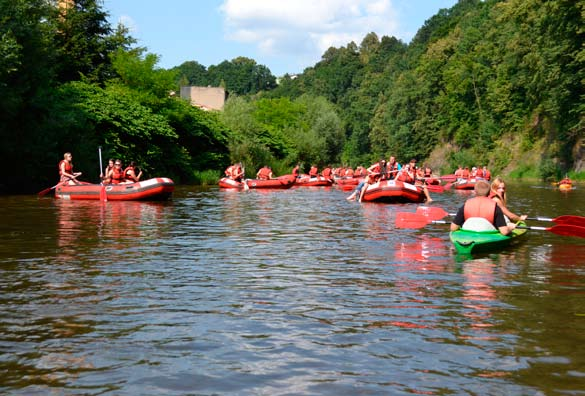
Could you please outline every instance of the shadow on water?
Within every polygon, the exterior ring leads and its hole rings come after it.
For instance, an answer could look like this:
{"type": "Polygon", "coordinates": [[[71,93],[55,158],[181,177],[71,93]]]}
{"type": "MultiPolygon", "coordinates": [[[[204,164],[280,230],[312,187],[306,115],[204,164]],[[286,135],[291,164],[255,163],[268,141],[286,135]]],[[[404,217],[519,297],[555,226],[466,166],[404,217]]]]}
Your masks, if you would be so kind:
{"type": "MultiPolygon", "coordinates": [[[[74,202],[32,197],[1,197],[0,287],[2,318],[0,329],[0,392],[11,394],[277,394],[579,394],[585,387],[585,359],[578,346],[585,342],[585,243],[580,239],[532,231],[519,245],[498,252],[462,258],[455,255],[448,238],[448,225],[430,225],[421,229],[395,229],[396,212],[416,210],[415,204],[393,205],[349,202],[344,199],[349,193],[335,188],[295,188],[283,191],[226,191],[213,188],[179,187],[170,202],[74,202]]],[[[508,188],[514,211],[534,216],[585,215],[583,192],[578,189],[563,195],[549,187],[520,184],[508,188]]],[[[448,192],[435,195],[433,204],[453,213],[468,195],[448,192]]]]}

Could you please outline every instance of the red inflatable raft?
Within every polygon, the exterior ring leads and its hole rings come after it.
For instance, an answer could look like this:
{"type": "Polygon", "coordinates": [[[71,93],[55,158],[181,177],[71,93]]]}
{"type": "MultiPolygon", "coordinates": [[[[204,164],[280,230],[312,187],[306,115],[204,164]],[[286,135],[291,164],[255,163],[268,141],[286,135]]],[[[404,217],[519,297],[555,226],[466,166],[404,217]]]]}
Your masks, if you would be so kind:
{"type": "Polygon", "coordinates": [[[476,182],[476,181],[475,177],[471,179],[462,179],[458,181],[453,184],[454,189],[459,190],[473,190],[475,186],[476,182]]]}
{"type": "Polygon", "coordinates": [[[226,177],[219,180],[219,186],[222,188],[227,188],[244,189],[244,182],[251,189],[287,189],[292,187],[295,183],[295,177],[292,175],[285,175],[277,178],[265,180],[261,179],[247,179],[242,182],[238,182],[226,177]]]}
{"type": "Polygon", "coordinates": [[[368,187],[361,201],[392,203],[420,203],[425,201],[425,195],[423,189],[414,185],[395,180],[382,180],[368,186],[368,187]]]}
{"type": "Polygon", "coordinates": [[[106,199],[111,201],[118,200],[165,200],[171,197],[174,190],[174,182],[168,178],[153,178],[144,181],[126,184],[111,184],[107,185],[84,183],[77,185],[62,185],[55,188],[55,197],[60,199],[79,200],[100,200],[100,194],[103,194],[101,189],[105,190],[106,199]]]}
{"type": "Polygon", "coordinates": [[[307,175],[302,175],[301,177],[296,180],[296,185],[299,186],[330,186],[333,184],[333,180],[327,178],[323,176],[313,177],[311,177],[307,175]]]}

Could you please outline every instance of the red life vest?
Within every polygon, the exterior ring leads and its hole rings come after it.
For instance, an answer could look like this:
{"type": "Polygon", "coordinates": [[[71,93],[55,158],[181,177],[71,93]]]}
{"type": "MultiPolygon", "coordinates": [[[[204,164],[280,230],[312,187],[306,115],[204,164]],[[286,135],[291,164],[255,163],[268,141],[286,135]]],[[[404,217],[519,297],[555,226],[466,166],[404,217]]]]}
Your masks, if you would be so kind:
{"type": "Polygon", "coordinates": [[[326,168],[322,171],[322,175],[327,178],[330,178],[332,173],[331,168],[326,168]]]}
{"type": "Polygon", "coordinates": [[[480,197],[482,196],[468,199],[464,205],[464,219],[466,220],[472,217],[480,217],[485,219],[494,225],[496,207],[497,203],[488,197],[480,197]]]}
{"type": "Polygon", "coordinates": [[[262,168],[261,168],[258,174],[258,178],[261,179],[266,180],[270,178],[270,175],[271,171],[269,168],[265,167],[264,167],[262,168]]]}
{"type": "Polygon", "coordinates": [[[65,163],[65,172],[69,173],[70,175],[72,172],[73,167],[72,165],[69,161],[63,160],[61,160],[58,165],[59,173],[59,175],[63,176],[62,175],[61,165],[64,163],[65,163]]]}
{"type": "Polygon", "coordinates": [[[129,166],[123,171],[124,179],[129,180],[127,181],[137,182],[136,178],[127,173],[129,172],[127,171],[134,170],[134,167],[129,166]]]}
{"type": "Polygon", "coordinates": [[[122,171],[121,168],[119,168],[115,167],[113,170],[111,180],[112,178],[111,183],[114,184],[118,184],[124,181],[125,180],[124,176],[125,172],[122,171]]]}
{"type": "Polygon", "coordinates": [[[234,167],[235,166],[231,165],[224,171],[225,175],[231,178],[233,178],[233,173],[234,167]]]}
{"type": "Polygon", "coordinates": [[[416,181],[415,180],[412,174],[409,172],[403,169],[398,174],[396,178],[396,180],[411,184],[412,184],[416,181]]]}
{"type": "Polygon", "coordinates": [[[311,177],[317,177],[318,175],[318,171],[317,167],[314,167],[314,166],[310,168],[309,175],[311,177]]]}

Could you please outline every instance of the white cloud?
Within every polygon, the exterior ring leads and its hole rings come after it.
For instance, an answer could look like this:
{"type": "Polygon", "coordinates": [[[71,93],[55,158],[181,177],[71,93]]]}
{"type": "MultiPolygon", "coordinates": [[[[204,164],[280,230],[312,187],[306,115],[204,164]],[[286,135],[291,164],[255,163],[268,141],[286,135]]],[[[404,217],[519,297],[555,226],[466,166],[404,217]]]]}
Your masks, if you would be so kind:
{"type": "Polygon", "coordinates": [[[123,16],[120,16],[117,23],[124,25],[129,31],[130,34],[135,34],[139,32],[138,26],[134,19],[129,16],[125,15],[121,15],[123,16]]]}
{"type": "Polygon", "coordinates": [[[399,36],[397,15],[390,0],[287,0],[283,1],[265,0],[225,0],[220,9],[224,18],[226,37],[231,40],[255,45],[263,54],[271,56],[294,54],[302,58],[316,60],[331,46],[344,46],[353,40],[358,46],[367,33],[374,32],[380,36],[399,36]]]}

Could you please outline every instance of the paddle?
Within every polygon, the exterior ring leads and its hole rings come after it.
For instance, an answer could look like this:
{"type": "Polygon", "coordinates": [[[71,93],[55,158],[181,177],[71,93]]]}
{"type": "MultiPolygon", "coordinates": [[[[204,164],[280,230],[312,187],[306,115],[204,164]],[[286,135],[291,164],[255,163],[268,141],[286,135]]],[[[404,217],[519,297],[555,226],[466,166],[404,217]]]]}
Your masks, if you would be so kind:
{"type": "Polygon", "coordinates": [[[41,198],[43,197],[52,190],[54,189],[63,183],[64,182],[60,182],[55,185],[46,189],[45,189],[38,193],[38,197],[41,198]]]}
{"type": "MultiPolygon", "coordinates": [[[[107,201],[107,195],[105,187],[102,180],[100,192],[100,201],[105,202],[107,201]]],[[[101,146],[98,146],[99,160],[100,172],[100,176],[103,176],[102,171],[103,173],[103,168],[101,150],[101,146]]]]}
{"type": "MultiPolygon", "coordinates": [[[[421,228],[429,224],[450,224],[450,222],[442,220],[431,220],[424,216],[416,213],[402,212],[398,212],[396,216],[396,228],[421,228]]],[[[568,224],[562,224],[547,228],[545,227],[525,226],[516,226],[516,228],[521,229],[544,231],[548,231],[558,235],[585,238],[585,227],[568,224]]]]}
{"type": "MultiPolygon", "coordinates": [[[[552,222],[560,224],[572,225],[581,227],[585,227],[585,217],[573,215],[562,215],[555,218],[541,217],[528,217],[527,220],[532,220],[548,222],[552,222]]],[[[443,218],[447,216],[455,216],[455,213],[449,213],[439,207],[418,206],[416,210],[416,213],[424,216],[431,220],[438,220],[443,218]]]]}

